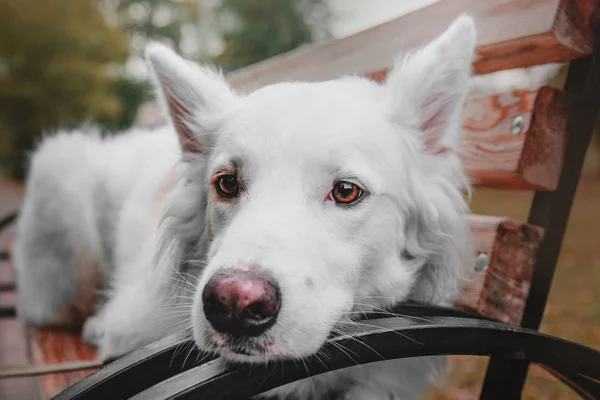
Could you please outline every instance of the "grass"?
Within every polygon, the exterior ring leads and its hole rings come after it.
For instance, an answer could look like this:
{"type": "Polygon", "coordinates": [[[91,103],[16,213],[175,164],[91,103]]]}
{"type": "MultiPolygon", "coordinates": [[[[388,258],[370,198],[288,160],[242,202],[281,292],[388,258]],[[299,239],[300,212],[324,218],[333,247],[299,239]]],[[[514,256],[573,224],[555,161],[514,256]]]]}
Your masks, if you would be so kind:
{"type": "MultiPolygon", "coordinates": [[[[581,343],[596,349],[600,349],[600,171],[596,149],[592,146],[576,196],[560,255],[556,272],[540,331],[581,343]]],[[[433,389],[425,396],[427,400],[440,399],[448,400],[477,398],[487,363],[486,357],[451,357],[446,386],[443,390],[433,389]]],[[[503,191],[484,189],[477,189],[474,194],[472,205],[473,213],[508,216],[526,220],[533,194],[525,192],[503,191]]],[[[547,400],[552,399],[563,400],[580,398],[568,388],[557,381],[548,373],[539,367],[532,366],[523,395],[523,399],[547,400]]]]}

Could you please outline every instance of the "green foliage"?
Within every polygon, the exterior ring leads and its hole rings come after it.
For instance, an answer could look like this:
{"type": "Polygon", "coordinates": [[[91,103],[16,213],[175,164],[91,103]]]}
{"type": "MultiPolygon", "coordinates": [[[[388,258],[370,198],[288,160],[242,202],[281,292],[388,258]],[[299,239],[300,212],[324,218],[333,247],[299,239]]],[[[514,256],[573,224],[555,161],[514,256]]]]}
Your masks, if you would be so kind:
{"type": "Polygon", "coordinates": [[[113,116],[119,112],[120,103],[113,90],[115,80],[107,72],[109,66],[123,61],[127,53],[127,43],[121,31],[107,25],[96,0],[46,0],[42,2],[34,0],[0,0],[0,157],[9,173],[18,178],[23,178],[26,153],[32,148],[35,141],[44,130],[51,130],[62,124],[113,116]]]}
{"type": "Polygon", "coordinates": [[[112,118],[100,118],[98,121],[104,131],[111,132],[118,132],[126,130],[131,127],[135,120],[139,107],[144,103],[154,98],[151,83],[144,81],[140,81],[132,79],[120,78],[114,83],[114,91],[121,101],[122,106],[118,115],[112,118]]]}
{"type": "Polygon", "coordinates": [[[186,8],[174,3],[173,1],[159,0],[119,0],[118,9],[119,17],[121,28],[133,37],[138,36],[145,40],[152,39],[168,40],[173,47],[180,52],[181,34],[181,29],[183,24],[191,18],[186,8]]]}
{"type": "MultiPolygon", "coordinates": [[[[166,0],[120,0],[115,9],[120,28],[130,37],[130,57],[137,58],[141,56],[145,43],[149,40],[168,41],[176,50],[180,51],[180,45],[182,37],[182,26],[188,22],[190,17],[190,9],[166,0]]],[[[117,116],[110,118],[101,118],[97,121],[105,132],[117,132],[127,130],[134,122],[140,105],[147,101],[153,99],[153,93],[150,83],[131,78],[121,77],[115,82],[114,90],[122,105],[120,112],[117,116]]]]}
{"type": "Polygon", "coordinates": [[[236,69],[268,58],[293,49],[303,44],[313,42],[319,35],[326,36],[325,24],[330,15],[323,0],[223,0],[219,12],[221,19],[225,21],[233,19],[233,25],[222,30],[225,50],[215,60],[227,71],[236,69]]]}
{"type": "MultiPolygon", "coordinates": [[[[114,11],[120,26],[109,26],[99,8],[100,0],[0,0],[0,169],[20,179],[25,174],[26,156],[42,133],[63,126],[74,126],[83,121],[99,122],[106,131],[120,131],[129,128],[135,118],[139,105],[153,97],[148,83],[122,77],[118,73],[129,53],[139,53],[148,39],[167,41],[180,52],[182,39],[182,26],[198,20],[199,9],[193,0],[180,1],[156,0],[119,0],[114,11]],[[131,46],[128,50],[127,35],[131,46]]],[[[221,31],[225,49],[214,61],[229,70],[251,64],[313,41],[320,35],[326,35],[324,27],[329,14],[323,0],[223,0],[215,16],[228,28],[221,31]]]]}

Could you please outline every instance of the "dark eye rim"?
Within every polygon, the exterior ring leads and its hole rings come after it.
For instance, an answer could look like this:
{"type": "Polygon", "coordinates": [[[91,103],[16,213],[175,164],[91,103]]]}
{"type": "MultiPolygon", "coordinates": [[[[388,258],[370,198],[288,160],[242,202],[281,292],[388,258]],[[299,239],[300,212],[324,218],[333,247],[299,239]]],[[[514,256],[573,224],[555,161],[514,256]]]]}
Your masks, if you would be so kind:
{"type": "Polygon", "coordinates": [[[228,200],[234,199],[238,197],[241,190],[241,186],[237,174],[233,171],[223,171],[214,175],[211,181],[211,183],[216,193],[221,199],[228,200]],[[230,177],[235,178],[237,184],[235,192],[228,192],[224,190],[221,185],[224,179],[230,177]]]}
{"type": "Polygon", "coordinates": [[[334,182],[333,186],[328,196],[329,199],[335,202],[336,205],[343,207],[352,206],[357,204],[362,201],[367,193],[365,189],[359,184],[353,181],[345,179],[341,179],[334,182]],[[358,192],[355,198],[349,201],[340,201],[334,196],[334,192],[337,186],[342,183],[346,183],[351,185],[356,188],[358,192]]]}

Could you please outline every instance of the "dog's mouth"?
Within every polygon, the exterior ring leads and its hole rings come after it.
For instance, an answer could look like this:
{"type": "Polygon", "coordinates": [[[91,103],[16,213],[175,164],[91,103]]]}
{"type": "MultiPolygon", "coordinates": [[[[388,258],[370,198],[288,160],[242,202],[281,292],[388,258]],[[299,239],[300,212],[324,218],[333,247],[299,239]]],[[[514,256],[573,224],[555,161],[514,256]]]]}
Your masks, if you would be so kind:
{"type": "Polygon", "coordinates": [[[272,359],[276,358],[280,355],[273,339],[265,334],[258,337],[240,337],[224,334],[212,330],[208,336],[209,347],[214,351],[226,358],[238,361],[265,361],[265,359],[272,359]]]}
{"type": "MultiPolygon", "coordinates": [[[[205,349],[215,353],[223,357],[229,361],[251,363],[263,363],[271,361],[287,359],[293,359],[302,356],[283,350],[280,346],[277,341],[272,335],[266,334],[254,337],[240,337],[218,332],[210,328],[205,337],[205,349]]],[[[327,341],[340,335],[341,331],[332,328],[326,338],[321,345],[324,345],[327,341]]],[[[303,358],[308,354],[303,354],[303,358]]]]}

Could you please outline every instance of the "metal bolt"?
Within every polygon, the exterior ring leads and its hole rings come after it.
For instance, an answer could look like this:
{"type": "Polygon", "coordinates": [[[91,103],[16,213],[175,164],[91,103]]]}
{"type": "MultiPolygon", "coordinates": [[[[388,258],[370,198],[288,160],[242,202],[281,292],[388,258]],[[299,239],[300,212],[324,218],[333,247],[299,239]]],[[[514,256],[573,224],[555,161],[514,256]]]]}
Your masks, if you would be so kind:
{"type": "Polygon", "coordinates": [[[487,268],[489,264],[489,257],[488,253],[483,252],[479,252],[476,257],[475,261],[474,266],[475,271],[480,272],[485,271],[487,268]]]}
{"type": "Polygon", "coordinates": [[[518,136],[522,131],[525,124],[525,122],[523,116],[519,115],[512,120],[511,127],[511,132],[513,136],[518,136]]]}

